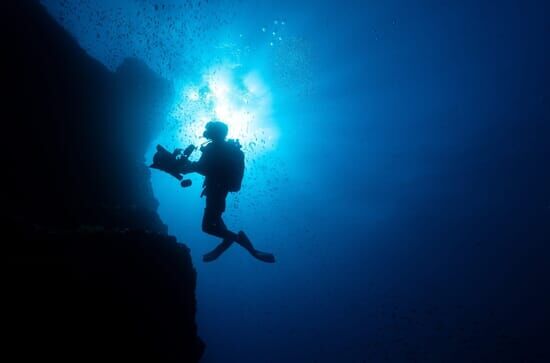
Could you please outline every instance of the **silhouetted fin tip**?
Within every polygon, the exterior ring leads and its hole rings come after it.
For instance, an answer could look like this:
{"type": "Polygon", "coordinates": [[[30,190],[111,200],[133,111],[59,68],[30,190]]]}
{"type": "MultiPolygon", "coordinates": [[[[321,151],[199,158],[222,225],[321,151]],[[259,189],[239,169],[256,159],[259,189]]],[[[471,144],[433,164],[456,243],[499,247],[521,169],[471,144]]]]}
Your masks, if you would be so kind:
{"type": "Polygon", "coordinates": [[[255,251],[253,255],[257,259],[267,263],[274,263],[275,261],[275,257],[273,254],[265,252],[257,251],[255,251]]]}

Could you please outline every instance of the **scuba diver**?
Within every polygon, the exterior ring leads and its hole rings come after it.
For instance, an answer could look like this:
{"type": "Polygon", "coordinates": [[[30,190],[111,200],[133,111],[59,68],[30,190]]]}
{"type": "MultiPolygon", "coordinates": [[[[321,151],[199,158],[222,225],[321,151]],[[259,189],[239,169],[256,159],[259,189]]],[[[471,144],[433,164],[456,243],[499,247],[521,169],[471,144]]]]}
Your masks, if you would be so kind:
{"type": "Polygon", "coordinates": [[[187,162],[183,174],[195,172],[205,176],[201,197],[206,195],[206,203],[202,223],[202,229],[205,233],[222,238],[222,242],[211,251],[203,255],[203,261],[208,262],[214,261],[222,254],[235,242],[242,246],[254,257],[264,262],[271,263],[276,262],[273,254],[256,250],[243,230],[235,233],[227,228],[222,218],[226,205],[226,198],[229,192],[239,192],[244,172],[244,155],[238,140],[226,140],[228,132],[228,127],[225,123],[218,121],[211,121],[206,124],[203,136],[209,141],[200,148],[202,154],[197,162],[187,162]]]}

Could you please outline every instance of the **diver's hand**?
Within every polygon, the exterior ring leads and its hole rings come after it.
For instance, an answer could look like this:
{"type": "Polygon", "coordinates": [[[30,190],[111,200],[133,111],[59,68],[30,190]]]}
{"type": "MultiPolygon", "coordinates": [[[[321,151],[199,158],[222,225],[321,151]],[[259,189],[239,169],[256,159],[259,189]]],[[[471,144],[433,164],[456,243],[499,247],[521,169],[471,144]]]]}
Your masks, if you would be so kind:
{"type": "Polygon", "coordinates": [[[181,160],[184,161],[181,166],[181,173],[183,174],[187,174],[191,173],[196,172],[196,163],[194,162],[189,161],[189,160],[185,158],[181,160]]]}

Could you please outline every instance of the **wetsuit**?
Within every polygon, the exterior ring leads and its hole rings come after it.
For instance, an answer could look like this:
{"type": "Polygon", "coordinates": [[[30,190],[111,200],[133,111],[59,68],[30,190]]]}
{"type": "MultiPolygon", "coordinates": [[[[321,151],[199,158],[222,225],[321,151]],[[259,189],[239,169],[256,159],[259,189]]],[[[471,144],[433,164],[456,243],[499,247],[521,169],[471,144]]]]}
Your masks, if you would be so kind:
{"type": "Polygon", "coordinates": [[[237,241],[237,234],[228,230],[222,218],[222,215],[226,207],[226,200],[229,190],[227,183],[229,163],[227,159],[229,144],[224,141],[214,141],[201,148],[202,154],[198,161],[190,163],[190,172],[196,172],[205,176],[203,187],[203,191],[201,195],[206,197],[206,203],[202,223],[202,230],[206,233],[228,240],[237,241]]]}
{"type": "Polygon", "coordinates": [[[201,148],[202,154],[198,162],[190,162],[188,172],[196,172],[205,176],[204,187],[201,196],[206,196],[206,204],[203,217],[202,226],[202,230],[206,233],[223,239],[223,241],[213,250],[203,256],[203,261],[208,262],[215,260],[235,242],[242,246],[253,256],[261,261],[271,263],[275,262],[275,258],[273,254],[256,250],[244,232],[242,230],[237,234],[227,229],[222,217],[223,212],[225,211],[227,195],[230,189],[228,186],[232,171],[230,169],[232,166],[231,158],[232,152],[229,148],[234,147],[225,141],[213,141],[201,148]]]}

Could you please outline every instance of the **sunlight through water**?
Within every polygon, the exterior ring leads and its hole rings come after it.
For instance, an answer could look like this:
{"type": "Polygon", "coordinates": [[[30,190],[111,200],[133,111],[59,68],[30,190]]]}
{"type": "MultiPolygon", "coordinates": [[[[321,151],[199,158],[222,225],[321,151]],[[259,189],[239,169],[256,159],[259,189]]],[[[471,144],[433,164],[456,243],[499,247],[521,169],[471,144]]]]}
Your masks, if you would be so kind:
{"type": "Polygon", "coordinates": [[[200,78],[198,82],[190,82],[183,85],[179,90],[175,105],[170,114],[177,129],[177,141],[183,144],[191,142],[200,142],[205,140],[199,138],[207,121],[218,120],[224,122],[229,126],[228,138],[238,139],[250,156],[261,154],[273,148],[277,138],[277,131],[271,120],[271,93],[258,72],[252,71],[242,72],[239,66],[228,64],[210,67],[200,78]]]}

